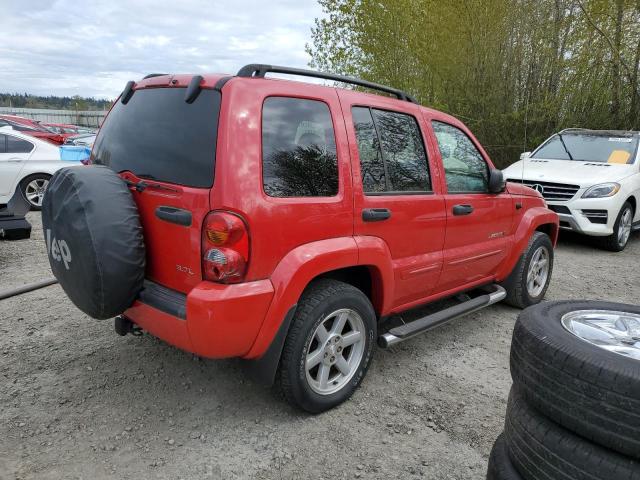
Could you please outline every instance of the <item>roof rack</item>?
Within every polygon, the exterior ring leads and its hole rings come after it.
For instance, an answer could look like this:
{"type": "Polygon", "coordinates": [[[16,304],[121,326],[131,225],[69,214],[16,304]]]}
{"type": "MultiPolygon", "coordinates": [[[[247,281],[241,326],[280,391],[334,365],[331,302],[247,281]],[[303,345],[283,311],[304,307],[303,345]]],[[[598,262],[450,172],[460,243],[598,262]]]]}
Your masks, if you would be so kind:
{"type": "Polygon", "coordinates": [[[639,131],[627,130],[603,130],[583,128],[577,128],[574,127],[561,130],[559,133],[563,134],[568,133],[583,133],[592,135],[597,136],[634,136],[638,135],[639,131]]]}
{"type": "Polygon", "coordinates": [[[264,78],[267,73],[278,73],[326,79],[359,86],[388,93],[395,96],[399,99],[413,103],[418,103],[413,97],[401,90],[352,77],[321,72],[310,70],[279,66],[259,64],[250,64],[244,66],[238,71],[237,76],[249,78],[253,77],[258,78],[264,78]]]}

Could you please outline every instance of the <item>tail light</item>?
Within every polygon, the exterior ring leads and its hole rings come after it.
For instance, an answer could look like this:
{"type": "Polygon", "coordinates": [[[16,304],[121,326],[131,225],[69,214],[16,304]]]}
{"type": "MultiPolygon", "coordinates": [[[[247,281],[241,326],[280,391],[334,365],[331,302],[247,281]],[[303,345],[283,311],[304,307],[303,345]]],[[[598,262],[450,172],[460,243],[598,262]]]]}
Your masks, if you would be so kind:
{"type": "Polygon", "coordinates": [[[240,283],[244,278],[249,258],[249,236],[247,228],[243,220],[237,215],[227,212],[210,212],[205,219],[202,236],[203,272],[203,279],[223,283],[240,283]]]}

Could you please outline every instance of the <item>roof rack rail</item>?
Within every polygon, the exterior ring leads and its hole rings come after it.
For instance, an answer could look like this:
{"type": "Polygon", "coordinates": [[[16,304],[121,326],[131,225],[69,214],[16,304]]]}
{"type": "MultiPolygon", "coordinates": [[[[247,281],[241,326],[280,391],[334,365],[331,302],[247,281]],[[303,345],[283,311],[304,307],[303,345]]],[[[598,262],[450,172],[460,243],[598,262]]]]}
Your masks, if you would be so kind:
{"type": "Polygon", "coordinates": [[[164,73],[152,73],[147,75],[142,79],[146,79],[161,76],[168,75],[164,73]]]}
{"type": "Polygon", "coordinates": [[[395,96],[399,99],[413,103],[418,103],[413,97],[401,90],[352,77],[296,68],[261,64],[249,64],[241,68],[236,75],[239,77],[247,77],[264,78],[267,73],[278,73],[326,79],[359,86],[388,93],[395,96]]]}

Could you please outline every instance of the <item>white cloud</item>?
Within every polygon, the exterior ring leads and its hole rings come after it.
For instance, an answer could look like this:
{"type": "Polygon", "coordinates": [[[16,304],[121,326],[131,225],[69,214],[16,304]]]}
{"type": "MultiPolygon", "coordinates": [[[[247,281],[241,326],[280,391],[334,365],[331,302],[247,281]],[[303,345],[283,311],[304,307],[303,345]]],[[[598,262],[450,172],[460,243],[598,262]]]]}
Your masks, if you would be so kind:
{"type": "Polygon", "coordinates": [[[69,0],[26,0],[3,3],[0,25],[2,40],[0,44],[0,92],[25,92],[44,95],[78,95],[114,98],[128,80],[137,79],[151,72],[201,73],[206,72],[234,73],[244,64],[257,62],[305,67],[309,59],[305,51],[314,19],[322,13],[315,0],[287,0],[261,1],[239,0],[172,0],[107,0],[80,2],[69,0]]]}

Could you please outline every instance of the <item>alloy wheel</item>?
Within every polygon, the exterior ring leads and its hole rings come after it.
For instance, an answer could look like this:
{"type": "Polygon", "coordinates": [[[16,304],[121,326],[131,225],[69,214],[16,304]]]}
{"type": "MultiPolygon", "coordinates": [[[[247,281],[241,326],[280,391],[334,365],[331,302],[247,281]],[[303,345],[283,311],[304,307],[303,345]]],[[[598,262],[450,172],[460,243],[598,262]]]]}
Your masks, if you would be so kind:
{"type": "Polygon", "coordinates": [[[26,186],[25,189],[25,196],[31,205],[37,207],[42,207],[42,204],[45,192],[50,180],[42,178],[32,179],[26,186]]]}
{"type": "Polygon", "coordinates": [[[305,361],[305,367],[307,382],[312,390],[321,395],[329,395],[338,391],[351,380],[358,369],[364,354],[365,342],[365,326],[361,316],[353,309],[340,309],[326,316],[320,323],[315,330],[306,352],[305,361]]]}
{"type": "Polygon", "coordinates": [[[579,310],[564,315],[561,320],[563,327],[571,333],[583,340],[605,350],[638,360],[640,360],[640,315],[632,313],[602,310],[579,310]]]}
{"type": "Polygon", "coordinates": [[[621,217],[618,228],[617,236],[618,238],[618,242],[620,246],[625,246],[630,236],[632,228],[632,211],[630,208],[626,208],[621,217]]]}
{"type": "Polygon", "coordinates": [[[538,297],[544,289],[549,275],[550,261],[550,254],[546,247],[540,246],[535,251],[530,261],[526,279],[528,294],[532,297],[538,297]]]}

